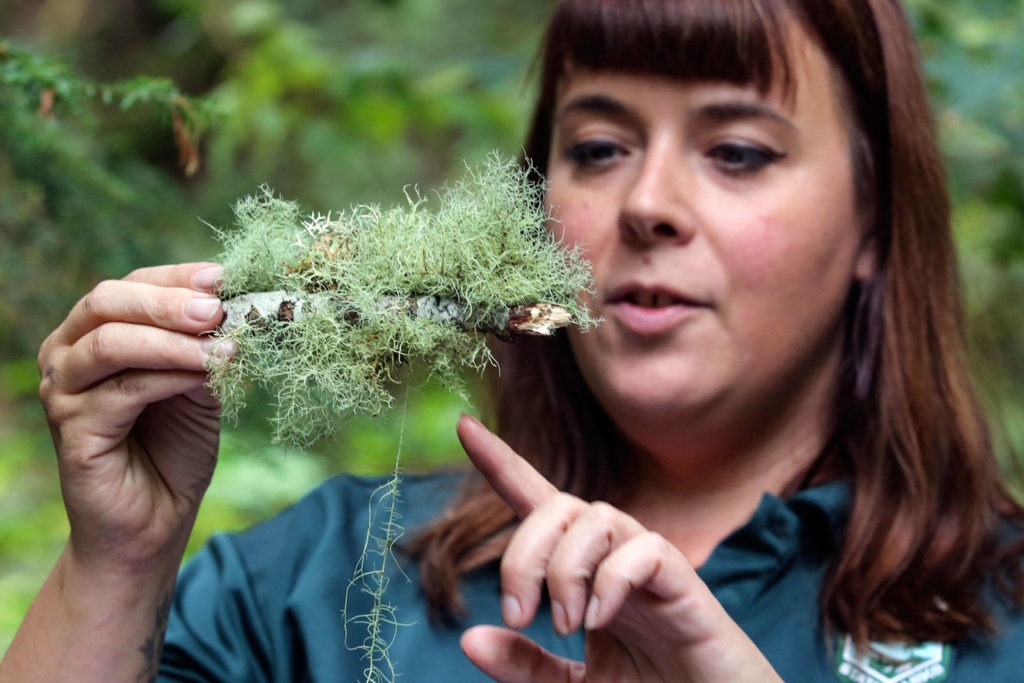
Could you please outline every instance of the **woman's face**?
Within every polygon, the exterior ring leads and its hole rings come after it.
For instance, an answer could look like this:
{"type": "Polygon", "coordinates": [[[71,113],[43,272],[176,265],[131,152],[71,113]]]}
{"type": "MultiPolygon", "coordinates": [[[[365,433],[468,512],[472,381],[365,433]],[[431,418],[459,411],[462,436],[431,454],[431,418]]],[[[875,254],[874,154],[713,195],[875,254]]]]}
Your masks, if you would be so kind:
{"type": "Polygon", "coordinates": [[[802,420],[823,431],[838,372],[844,303],[854,278],[868,278],[874,266],[855,203],[848,127],[833,87],[831,70],[820,51],[804,39],[796,44],[791,57],[796,90],[788,100],[777,94],[762,97],[754,88],[720,83],[688,82],[626,74],[575,72],[561,84],[555,113],[547,199],[555,218],[551,228],[569,243],[580,244],[593,266],[597,289],[586,303],[605,321],[589,333],[572,333],[571,346],[587,382],[618,425],[634,443],[656,450],[705,436],[700,425],[736,436],[802,420]]]}

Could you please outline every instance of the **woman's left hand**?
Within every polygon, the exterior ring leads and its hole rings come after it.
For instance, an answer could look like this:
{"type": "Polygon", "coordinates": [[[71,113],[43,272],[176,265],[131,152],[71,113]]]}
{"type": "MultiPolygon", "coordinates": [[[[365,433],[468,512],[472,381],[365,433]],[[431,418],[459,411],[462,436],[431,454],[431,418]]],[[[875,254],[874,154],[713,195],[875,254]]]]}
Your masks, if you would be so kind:
{"type": "Polygon", "coordinates": [[[501,561],[502,617],[508,628],[480,626],[469,629],[462,637],[463,650],[476,666],[501,683],[548,681],[589,682],[636,681],[764,682],[781,680],[754,644],[727,614],[678,548],[622,511],[604,503],[590,503],[559,491],[503,441],[474,419],[464,415],[458,426],[459,439],[473,463],[522,520],[501,561]],[[580,663],[551,654],[519,632],[534,619],[545,581],[550,597],[553,623],[560,636],[586,628],[585,661],[580,663]]]}

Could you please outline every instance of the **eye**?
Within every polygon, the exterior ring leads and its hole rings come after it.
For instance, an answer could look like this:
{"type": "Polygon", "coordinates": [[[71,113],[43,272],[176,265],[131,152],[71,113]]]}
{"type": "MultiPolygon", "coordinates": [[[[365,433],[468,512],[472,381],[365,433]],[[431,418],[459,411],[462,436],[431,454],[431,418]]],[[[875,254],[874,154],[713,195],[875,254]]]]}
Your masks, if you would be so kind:
{"type": "Polygon", "coordinates": [[[585,169],[597,168],[605,165],[621,154],[621,148],[613,142],[600,140],[583,142],[573,145],[566,150],[564,155],[567,160],[579,167],[585,169]]]}
{"type": "Polygon", "coordinates": [[[716,146],[709,151],[708,156],[713,160],[717,167],[728,174],[737,175],[752,174],[775,162],[785,158],[785,154],[768,149],[750,145],[734,143],[725,143],[716,146]]]}

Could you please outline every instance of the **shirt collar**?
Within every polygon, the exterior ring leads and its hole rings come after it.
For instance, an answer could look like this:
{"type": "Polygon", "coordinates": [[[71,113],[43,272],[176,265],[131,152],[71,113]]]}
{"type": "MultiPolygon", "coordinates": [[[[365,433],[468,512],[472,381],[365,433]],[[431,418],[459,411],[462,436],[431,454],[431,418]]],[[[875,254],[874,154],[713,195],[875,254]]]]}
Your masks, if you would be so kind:
{"type": "MultiPolygon", "coordinates": [[[[850,486],[844,479],[802,490],[785,501],[767,492],[750,520],[723,540],[715,549],[698,573],[713,592],[727,591],[730,600],[742,604],[750,601],[775,577],[799,558],[822,563],[832,557],[842,541],[850,509],[850,486]]],[[[726,600],[719,596],[727,608],[726,600]]]]}

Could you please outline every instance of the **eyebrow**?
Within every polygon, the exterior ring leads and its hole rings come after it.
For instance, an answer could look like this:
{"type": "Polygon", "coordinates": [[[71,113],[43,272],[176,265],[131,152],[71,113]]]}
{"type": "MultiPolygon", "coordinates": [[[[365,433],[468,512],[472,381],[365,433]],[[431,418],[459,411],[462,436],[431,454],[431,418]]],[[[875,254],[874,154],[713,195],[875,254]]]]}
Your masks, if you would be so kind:
{"type": "MultiPolygon", "coordinates": [[[[719,123],[748,119],[766,119],[780,123],[792,129],[796,128],[794,123],[770,107],[756,102],[736,101],[710,103],[699,108],[693,118],[719,123]]],[[[558,111],[557,116],[561,117],[572,112],[579,112],[597,113],[616,116],[633,116],[634,112],[620,101],[602,94],[589,94],[576,97],[570,100],[558,111]]]]}
{"type": "Polygon", "coordinates": [[[710,104],[702,107],[695,113],[695,118],[722,123],[745,119],[767,119],[781,123],[790,128],[797,128],[791,121],[768,106],[757,103],[736,101],[710,104]]]}
{"type": "Polygon", "coordinates": [[[631,114],[630,110],[621,102],[605,95],[595,94],[576,96],[562,106],[558,113],[560,117],[568,113],[577,111],[607,114],[621,116],[631,114]]]}

